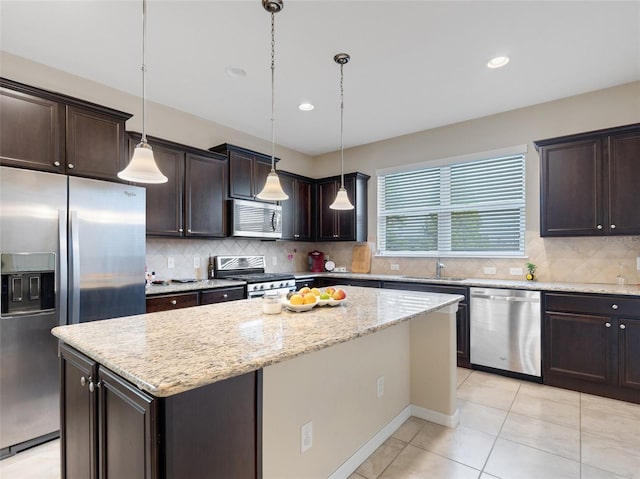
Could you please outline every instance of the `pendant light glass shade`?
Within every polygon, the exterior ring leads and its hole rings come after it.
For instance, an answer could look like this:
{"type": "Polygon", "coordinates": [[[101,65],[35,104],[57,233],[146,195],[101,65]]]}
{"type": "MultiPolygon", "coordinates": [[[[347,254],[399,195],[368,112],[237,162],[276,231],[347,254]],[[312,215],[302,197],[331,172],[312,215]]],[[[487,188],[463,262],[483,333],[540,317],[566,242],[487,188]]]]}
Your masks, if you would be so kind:
{"type": "Polygon", "coordinates": [[[147,143],[141,142],[136,147],[131,160],[125,169],[118,173],[118,177],[126,181],[138,183],[155,184],[166,183],[168,179],[158,168],[154,158],[152,149],[147,143]]]}
{"type": "Polygon", "coordinates": [[[346,189],[342,185],[338,190],[336,197],[333,203],[328,207],[335,210],[351,210],[355,207],[350,203],[346,189]]]}
{"type": "Polygon", "coordinates": [[[349,200],[347,192],[344,186],[344,158],[343,135],[343,123],[344,103],[343,99],[344,95],[343,88],[343,66],[350,60],[350,56],[345,53],[339,53],[334,56],[334,61],[340,65],[340,93],[341,99],[340,108],[341,112],[340,121],[340,133],[341,169],[341,185],[337,192],[335,200],[329,207],[330,209],[339,210],[352,210],[354,207],[349,200]]]}
{"type": "Polygon", "coordinates": [[[146,139],[146,80],[145,76],[146,70],[145,60],[146,38],[146,0],[143,0],[143,13],[142,17],[143,23],[142,28],[143,32],[142,39],[142,99],[143,103],[142,122],[142,135],[141,142],[136,146],[133,156],[126,168],[119,172],[117,175],[120,179],[131,182],[139,183],[154,184],[166,183],[168,179],[160,170],[155,161],[152,150],[146,139]]]}
{"type": "Polygon", "coordinates": [[[289,198],[282,188],[277,174],[275,170],[275,73],[275,14],[283,9],[283,4],[282,0],[262,0],[263,8],[271,14],[271,118],[272,150],[271,159],[272,161],[271,170],[266,179],[264,187],[256,196],[259,200],[274,201],[281,201],[289,198]]]}

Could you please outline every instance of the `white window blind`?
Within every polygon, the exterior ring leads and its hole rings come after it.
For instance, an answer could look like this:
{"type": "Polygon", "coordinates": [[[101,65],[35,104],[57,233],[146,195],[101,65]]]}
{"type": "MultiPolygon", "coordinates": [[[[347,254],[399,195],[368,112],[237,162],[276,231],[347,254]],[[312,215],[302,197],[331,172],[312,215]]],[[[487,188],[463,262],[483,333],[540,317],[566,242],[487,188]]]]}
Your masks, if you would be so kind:
{"type": "Polygon", "coordinates": [[[426,255],[498,255],[503,256],[524,255],[525,208],[525,156],[520,154],[505,157],[486,159],[435,167],[383,174],[378,176],[378,254],[415,256],[426,255]]]}

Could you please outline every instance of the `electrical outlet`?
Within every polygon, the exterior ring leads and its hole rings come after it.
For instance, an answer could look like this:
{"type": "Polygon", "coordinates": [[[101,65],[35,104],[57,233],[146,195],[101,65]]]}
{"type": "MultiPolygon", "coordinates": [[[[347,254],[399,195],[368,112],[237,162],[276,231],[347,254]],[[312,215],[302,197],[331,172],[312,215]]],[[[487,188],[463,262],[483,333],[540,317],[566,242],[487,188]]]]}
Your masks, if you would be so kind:
{"type": "Polygon", "coordinates": [[[196,268],[196,269],[201,267],[201,261],[200,257],[196,256],[193,259],[194,268],[196,268]]]}
{"type": "Polygon", "coordinates": [[[523,274],[523,269],[520,267],[514,267],[510,268],[510,275],[518,276],[522,276],[523,274]]]}
{"type": "Polygon", "coordinates": [[[393,263],[390,265],[390,269],[394,271],[398,271],[400,268],[399,269],[399,264],[395,263],[393,263]]]}
{"type": "Polygon", "coordinates": [[[301,427],[301,453],[305,452],[311,448],[313,443],[313,427],[312,420],[301,427]]]}
{"type": "Polygon", "coordinates": [[[638,256],[637,259],[637,270],[640,271],[640,256],[638,256]]]}
{"type": "Polygon", "coordinates": [[[384,376],[382,376],[377,379],[376,387],[377,389],[377,398],[381,398],[384,394],[384,376]]]}
{"type": "Polygon", "coordinates": [[[484,267],[483,270],[485,275],[495,275],[496,273],[496,268],[494,267],[484,267]]]}
{"type": "Polygon", "coordinates": [[[272,259],[272,265],[275,266],[277,265],[278,260],[277,256],[273,256],[272,259]]]}
{"type": "Polygon", "coordinates": [[[167,265],[168,269],[171,269],[175,267],[175,261],[174,257],[168,257],[167,260],[167,265]]]}

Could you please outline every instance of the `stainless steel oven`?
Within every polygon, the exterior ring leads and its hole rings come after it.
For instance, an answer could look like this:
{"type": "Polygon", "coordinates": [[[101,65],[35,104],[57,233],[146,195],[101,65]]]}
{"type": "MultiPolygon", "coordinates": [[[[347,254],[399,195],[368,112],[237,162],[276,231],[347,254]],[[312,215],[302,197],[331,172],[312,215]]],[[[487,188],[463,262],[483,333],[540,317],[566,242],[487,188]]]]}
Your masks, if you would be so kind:
{"type": "Polygon", "coordinates": [[[280,294],[284,294],[295,290],[295,276],[291,273],[265,273],[265,260],[264,256],[216,256],[214,263],[214,274],[217,279],[231,279],[247,282],[247,294],[248,298],[256,298],[264,296],[266,292],[272,292],[280,294]]]}

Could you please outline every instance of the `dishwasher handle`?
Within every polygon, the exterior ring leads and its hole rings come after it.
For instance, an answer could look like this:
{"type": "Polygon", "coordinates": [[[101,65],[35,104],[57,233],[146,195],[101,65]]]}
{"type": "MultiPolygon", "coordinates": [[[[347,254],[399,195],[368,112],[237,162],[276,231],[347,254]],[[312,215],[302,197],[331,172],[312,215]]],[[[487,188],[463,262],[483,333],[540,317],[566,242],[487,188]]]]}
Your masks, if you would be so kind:
{"type": "Polygon", "coordinates": [[[503,301],[512,302],[530,302],[537,303],[540,301],[538,297],[530,297],[508,296],[504,296],[485,294],[475,293],[471,293],[471,297],[474,298],[503,301]]]}

